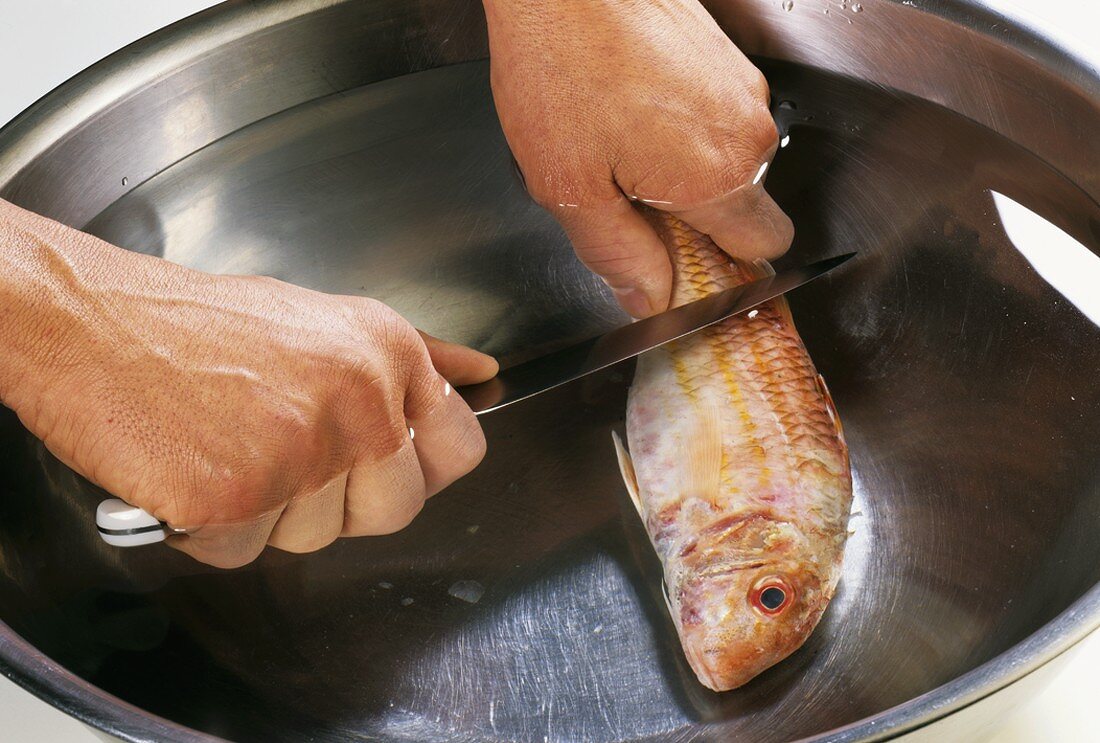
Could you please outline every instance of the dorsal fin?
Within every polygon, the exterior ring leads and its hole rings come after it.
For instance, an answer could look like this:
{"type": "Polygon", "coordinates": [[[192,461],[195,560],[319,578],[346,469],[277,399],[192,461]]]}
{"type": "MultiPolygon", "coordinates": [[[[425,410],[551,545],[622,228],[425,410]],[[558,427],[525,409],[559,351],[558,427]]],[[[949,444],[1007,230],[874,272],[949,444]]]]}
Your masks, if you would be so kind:
{"type": "Polygon", "coordinates": [[[819,373],[816,378],[817,383],[824,400],[828,414],[836,430],[837,435],[841,443],[844,447],[846,452],[847,447],[842,424],[836,409],[834,402],[823,377],[819,373]]]}
{"type": "Polygon", "coordinates": [[[744,264],[747,271],[752,279],[757,279],[776,275],[775,270],[768,261],[762,258],[758,258],[750,263],[744,264]]]}
{"type": "Polygon", "coordinates": [[[678,611],[674,610],[671,599],[669,594],[667,580],[662,579],[661,584],[661,591],[666,607],[678,633],[682,633],[681,617],[678,611]]]}
{"type": "MultiPolygon", "coordinates": [[[[760,258],[749,263],[745,262],[738,262],[751,281],[776,275],[775,270],[767,260],[760,258]]],[[[794,325],[793,316],[790,310],[786,297],[781,295],[769,301],[775,307],[784,322],[794,325]]]]}

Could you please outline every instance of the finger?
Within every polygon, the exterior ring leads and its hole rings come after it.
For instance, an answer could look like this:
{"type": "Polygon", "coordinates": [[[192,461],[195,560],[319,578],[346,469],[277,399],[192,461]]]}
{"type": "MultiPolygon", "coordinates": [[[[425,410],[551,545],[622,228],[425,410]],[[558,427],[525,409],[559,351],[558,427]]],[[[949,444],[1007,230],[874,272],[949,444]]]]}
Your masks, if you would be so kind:
{"type": "Polygon", "coordinates": [[[422,331],[418,331],[428,350],[432,363],[437,371],[452,384],[460,386],[482,382],[494,376],[499,371],[499,365],[493,357],[462,345],[438,339],[422,331]]]}
{"type": "Polygon", "coordinates": [[[263,550],[281,513],[281,509],[248,522],[229,524],[207,524],[188,534],[171,536],[165,541],[169,546],[188,554],[196,560],[220,568],[234,568],[243,566],[255,560],[263,550]]]}
{"type": "Polygon", "coordinates": [[[773,259],[782,255],[790,247],[794,232],[793,224],[764,189],[762,183],[755,183],[735,190],[719,198],[693,208],[671,211],[679,218],[697,230],[710,236],[716,244],[732,257],[744,260],[773,259]]]}
{"type": "Polygon", "coordinates": [[[270,534],[268,544],[281,550],[297,553],[313,552],[329,545],[339,537],[343,528],[345,503],[345,495],[348,473],[343,473],[328,483],[319,491],[291,499],[270,534]]]}
{"type": "Polygon", "coordinates": [[[672,279],[672,270],[667,250],[652,228],[622,195],[598,207],[574,207],[562,205],[549,209],[562,225],[571,241],[578,257],[585,265],[604,279],[625,311],[635,317],[645,317],[665,310],[669,302],[672,279]]]}
{"type": "Polygon", "coordinates": [[[432,370],[425,359],[422,367],[414,371],[406,390],[405,405],[405,416],[424,479],[426,495],[430,497],[474,469],[484,456],[486,449],[484,434],[473,413],[460,396],[454,392],[448,383],[432,370]]]}
{"type": "Polygon", "coordinates": [[[363,536],[389,534],[406,527],[422,508],[426,496],[424,479],[412,439],[402,430],[403,442],[391,455],[357,464],[349,473],[345,495],[345,507],[341,535],[346,536],[363,536]]]}
{"type": "Polygon", "coordinates": [[[793,224],[766,191],[764,185],[767,173],[778,149],[779,139],[775,123],[764,105],[754,108],[755,115],[744,117],[739,126],[740,134],[721,159],[727,166],[716,171],[723,174],[711,187],[723,184],[713,195],[699,193],[685,204],[654,204],[657,208],[667,210],[697,230],[710,236],[713,241],[732,257],[744,260],[777,258],[788,249],[793,238],[793,224]]]}

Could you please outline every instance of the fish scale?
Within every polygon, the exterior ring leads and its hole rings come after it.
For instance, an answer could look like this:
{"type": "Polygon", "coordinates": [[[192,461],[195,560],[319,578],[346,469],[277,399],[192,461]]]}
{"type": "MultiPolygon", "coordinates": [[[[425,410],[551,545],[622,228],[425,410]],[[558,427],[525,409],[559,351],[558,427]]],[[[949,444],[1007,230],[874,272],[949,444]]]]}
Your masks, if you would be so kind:
{"type": "MultiPolygon", "coordinates": [[[[626,410],[629,451],[615,437],[624,479],[664,566],[669,609],[689,662],[703,684],[719,691],[739,686],[797,649],[809,636],[834,592],[839,575],[852,494],[848,454],[833,404],[796,330],[785,300],[780,298],[640,356],[626,410]]],[[[650,210],[646,213],[668,248],[674,271],[672,305],[678,306],[767,274],[769,266],[733,261],[708,238],[672,216],[650,210]]]]}

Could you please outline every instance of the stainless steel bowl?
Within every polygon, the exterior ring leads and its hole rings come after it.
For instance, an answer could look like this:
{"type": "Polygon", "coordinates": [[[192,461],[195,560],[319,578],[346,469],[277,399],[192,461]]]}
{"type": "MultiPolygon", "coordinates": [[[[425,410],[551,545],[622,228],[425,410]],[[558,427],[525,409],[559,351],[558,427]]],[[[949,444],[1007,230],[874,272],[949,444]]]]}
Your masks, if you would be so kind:
{"type": "MultiPolygon", "coordinates": [[[[101,493],[54,460],[8,413],[1,417],[0,662],[6,675],[89,724],[128,740],[343,740],[357,736],[405,740],[876,740],[898,736],[973,739],[1047,679],[1060,658],[1100,622],[1100,383],[1100,330],[1030,267],[1048,246],[1024,245],[1006,226],[1008,203],[1095,252],[1100,244],[1100,79],[1096,64],[1037,29],[972,2],[862,0],[861,13],[836,1],[712,0],[713,13],[771,76],[777,120],[791,139],[769,176],[769,187],[799,227],[791,262],[857,248],[860,262],[792,297],[798,323],[837,400],[851,445],[859,504],[840,594],[808,646],[740,691],[717,695],[700,688],[685,665],[659,596],[659,570],[619,482],[608,436],[622,415],[628,367],[486,418],[491,454],[475,474],[435,499],[411,528],[390,538],[346,541],[311,557],[272,553],[240,572],[213,572],[165,549],[118,551],[98,542],[91,516],[101,493]],[[482,584],[480,601],[467,591],[449,589],[462,580],[482,584]]],[[[369,294],[391,302],[426,330],[508,356],[520,356],[622,321],[606,291],[574,261],[558,228],[524,196],[494,117],[487,84],[483,19],[475,0],[229,2],[139,42],[61,86],[0,133],[0,195],[126,246],[212,271],[263,273],[332,292],[369,294]]]]}

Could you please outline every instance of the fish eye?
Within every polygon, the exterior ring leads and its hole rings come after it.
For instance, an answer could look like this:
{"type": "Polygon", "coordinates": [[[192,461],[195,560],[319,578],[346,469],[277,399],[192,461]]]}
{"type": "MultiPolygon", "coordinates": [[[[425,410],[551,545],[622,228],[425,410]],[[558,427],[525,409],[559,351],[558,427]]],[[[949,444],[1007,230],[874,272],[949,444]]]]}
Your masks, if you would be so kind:
{"type": "Polygon", "coordinates": [[[769,586],[762,591],[760,597],[760,604],[767,610],[773,611],[779,608],[786,600],[786,595],[784,591],[777,586],[769,586]]]}
{"type": "Polygon", "coordinates": [[[767,615],[772,616],[779,614],[792,602],[794,595],[793,589],[781,578],[777,576],[772,576],[763,579],[756,584],[750,595],[750,601],[754,608],[767,615]]]}

